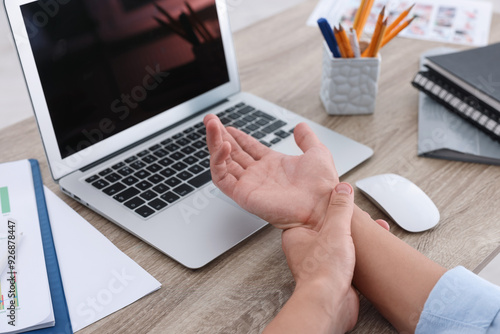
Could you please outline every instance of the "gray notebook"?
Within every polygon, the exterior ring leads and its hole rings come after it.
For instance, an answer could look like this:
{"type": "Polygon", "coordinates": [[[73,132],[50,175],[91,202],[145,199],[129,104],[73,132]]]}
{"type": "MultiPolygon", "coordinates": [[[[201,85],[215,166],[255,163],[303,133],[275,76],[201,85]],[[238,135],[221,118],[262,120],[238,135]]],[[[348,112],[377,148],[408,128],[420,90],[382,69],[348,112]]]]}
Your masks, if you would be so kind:
{"type": "MultiPolygon", "coordinates": [[[[500,143],[495,141],[478,129],[436,102],[423,93],[419,93],[419,114],[418,147],[418,155],[426,157],[500,165],[500,143]]],[[[458,50],[447,48],[439,48],[433,49],[423,54],[421,58],[421,70],[424,70],[425,57],[455,52],[458,50]]]]}

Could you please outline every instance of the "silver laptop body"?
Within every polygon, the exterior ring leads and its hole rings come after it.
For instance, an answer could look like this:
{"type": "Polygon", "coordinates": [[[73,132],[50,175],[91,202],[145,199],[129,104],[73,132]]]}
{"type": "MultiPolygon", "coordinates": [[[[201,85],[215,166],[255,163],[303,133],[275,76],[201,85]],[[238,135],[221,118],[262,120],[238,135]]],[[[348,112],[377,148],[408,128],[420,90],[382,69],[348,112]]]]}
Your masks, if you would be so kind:
{"type": "Polygon", "coordinates": [[[289,154],[302,154],[291,134],[296,124],[306,121],[332,153],[340,176],[372,156],[373,151],[365,146],[256,96],[241,92],[231,34],[224,1],[191,0],[188,8],[183,1],[79,0],[57,0],[37,2],[30,0],[5,0],[5,5],[53,178],[65,193],[154,247],[188,268],[200,268],[265,226],[266,222],[246,212],[219,191],[199,168],[207,160],[201,123],[207,113],[217,113],[231,124],[246,119],[245,130],[277,151],[289,154]],[[178,171],[158,163],[173,160],[180,155],[187,168],[178,171]],[[167,184],[166,167],[174,172],[177,184],[167,184]],[[198,148],[186,149],[182,146],[186,141],[197,142],[198,148]],[[252,124],[267,121],[257,132],[251,132],[252,124]],[[123,188],[125,180],[145,181],[123,188]],[[141,169],[143,159],[152,163],[141,169]],[[153,187],[141,190],[149,182],[153,187]]]}

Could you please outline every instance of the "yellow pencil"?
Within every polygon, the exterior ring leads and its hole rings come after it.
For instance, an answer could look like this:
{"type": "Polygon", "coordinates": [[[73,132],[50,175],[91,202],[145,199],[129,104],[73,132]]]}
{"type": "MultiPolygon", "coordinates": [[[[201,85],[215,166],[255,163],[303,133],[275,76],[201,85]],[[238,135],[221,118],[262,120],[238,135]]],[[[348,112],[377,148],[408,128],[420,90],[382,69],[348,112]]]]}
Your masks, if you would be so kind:
{"type": "Polygon", "coordinates": [[[346,58],[346,53],[343,41],[342,42],[342,37],[339,31],[335,26],[334,28],[334,35],[338,45],[340,53],[342,58],[346,58]]]}
{"type": "Polygon", "coordinates": [[[395,37],[404,29],[409,25],[410,25],[412,21],[416,18],[416,16],[406,21],[402,24],[396,28],[388,34],[385,35],[382,41],[381,47],[385,46],[388,42],[389,42],[395,37]]]}
{"type": "Polygon", "coordinates": [[[371,57],[377,57],[378,54],[380,49],[382,46],[382,42],[384,35],[385,31],[387,28],[387,23],[388,25],[387,18],[383,23],[380,30],[377,43],[374,47],[370,56],[371,57]]]}
{"type": "Polygon", "coordinates": [[[362,56],[366,57],[374,52],[373,51],[379,39],[379,37],[382,26],[384,20],[385,12],[385,6],[384,6],[378,17],[378,18],[374,32],[369,46],[365,51],[362,56]]]}
{"type": "Polygon", "coordinates": [[[359,23],[355,30],[356,30],[357,34],[359,40],[362,34],[367,21],[370,15],[374,2],[374,0],[367,0],[367,3],[361,15],[359,23]]]}
{"type": "Polygon", "coordinates": [[[353,24],[353,29],[356,30],[358,30],[357,29],[361,15],[366,5],[367,1],[368,0],[362,0],[360,5],[356,12],[353,24]]]}
{"type": "Polygon", "coordinates": [[[401,22],[402,20],[406,18],[415,5],[414,3],[412,6],[411,6],[406,10],[401,13],[397,19],[388,26],[386,30],[386,34],[387,34],[391,33],[393,29],[397,27],[401,22]]]}
{"type": "Polygon", "coordinates": [[[342,43],[343,43],[346,54],[346,58],[354,58],[354,53],[352,49],[350,44],[349,39],[346,32],[342,26],[343,25],[339,24],[339,34],[341,35],[342,39],[342,43]]]}

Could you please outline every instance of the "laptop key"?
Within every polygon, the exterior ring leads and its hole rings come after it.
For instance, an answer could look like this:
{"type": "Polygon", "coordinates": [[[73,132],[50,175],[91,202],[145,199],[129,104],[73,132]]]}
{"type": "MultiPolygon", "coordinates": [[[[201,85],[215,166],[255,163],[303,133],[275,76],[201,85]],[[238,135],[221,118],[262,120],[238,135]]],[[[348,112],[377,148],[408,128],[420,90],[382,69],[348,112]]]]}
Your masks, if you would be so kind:
{"type": "Polygon", "coordinates": [[[198,149],[202,148],[206,146],[206,144],[201,141],[196,141],[196,142],[192,144],[192,146],[198,149]]]}
{"type": "Polygon", "coordinates": [[[152,155],[148,155],[142,159],[142,161],[148,164],[150,164],[159,159],[157,158],[152,155]]]}
{"type": "Polygon", "coordinates": [[[284,139],[285,138],[286,138],[291,135],[289,132],[286,132],[282,130],[279,131],[274,134],[279,137],[284,139]]]}
{"type": "Polygon", "coordinates": [[[119,181],[122,177],[116,173],[112,173],[108,175],[104,178],[108,181],[112,183],[119,181]]]}
{"type": "Polygon", "coordinates": [[[259,129],[259,126],[255,124],[251,124],[249,125],[244,129],[250,130],[249,131],[251,132],[256,130],[259,129]]]}
{"type": "Polygon", "coordinates": [[[262,132],[258,131],[254,133],[253,132],[252,136],[257,139],[260,139],[266,136],[266,134],[262,132]]]}
{"type": "Polygon", "coordinates": [[[150,190],[144,192],[139,196],[142,198],[147,201],[149,201],[156,197],[157,197],[157,195],[154,191],[150,190]]]}
{"type": "Polygon", "coordinates": [[[182,133],[178,133],[172,137],[174,140],[181,138],[183,135],[182,133]]]}
{"type": "Polygon", "coordinates": [[[269,143],[265,141],[262,140],[259,142],[267,147],[271,147],[272,145],[269,143]]]}
{"type": "Polygon", "coordinates": [[[154,155],[159,158],[162,158],[169,154],[166,150],[162,149],[161,149],[154,151],[154,155]]]}
{"type": "Polygon", "coordinates": [[[211,181],[211,172],[212,171],[208,170],[203,173],[199,175],[188,181],[189,184],[197,188],[198,188],[207,183],[211,181]]]}
{"type": "Polygon", "coordinates": [[[161,170],[162,168],[164,168],[159,165],[155,163],[151,165],[146,168],[146,169],[152,173],[155,173],[161,170]]]}
{"type": "Polygon", "coordinates": [[[202,122],[200,122],[196,124],[195,123],[194,128],[199,128],[204,126],[204,123],[202,122]]]}
{"type": "Polygon", "coordinates": [[[193,153],[197,150],[196,149],[190,146],[187,146],[180,150],[184,153],[188,155],[193,153]]]}
{"type": "Polygon", "coordinates": [[[128,176],[126,177],[121,181],[128,186],[130,186],[134,184],[139,181],[138,179],[133,176],[128,176]]]}
{"type": "Polygon", "coordinates": [[[111,173],[112,173],[112,169],[108,168],[98,173],[101,176],[105,176],[111,173]]]}
{"type": "Polygon", "coordinates": [[[110,196],[112,196],[126,189],[126,186],[119,182],[108,187],[103,190],[104,193],[110,196]]]}
{"type": "Polygon", "coordinates": [[[199,151],[197,152],[193,155],[200,159],[202,159],[210,155],[208,154],[210,153],[208,153],[204,151],[199,151]]]}
{"type": "Polygon", "coordinates": [[[171,143],[172,141],[172,139],[170,138],[167,139],[162,141],[161,144],[165,146],[166,145],[171,143]]]}
{"type": "Polygon", "coordinates": [[[136,161],[131,164],[130,163],[130,167],[135,168],[133,169],[138,170],[143,168],[147,165],[146,164],[140,161],[136,161]]]}
{"type": "Polygon", "coordinates": [[[143,217],[144,218],[146,218],[150,216],[155,213],[155,211],[149,207],[145,205],[143,205],[143,206],[136,210],[134,211],[143,217]]]}
{"type": "Polygon", "coordinates": [[[185,159],[182,161],[188,165],[192,165],[199,161],[199,159],[197,159],[197,158],[193,156],[190,156],[185,159]]]}
{"type": "Polygon", "coordinates": [[[241,115],[245,115],[255,110],[255,108],[248,106],[246,106],[246,107],[239,110],[238,109],[238,113],[243,114],[241,115]]]}
{"type": "Polygon", "coordinates": [[[179,199],[180,197],[172,192],[170,191],[160,197],[162,199],[168,202],[168,203],[172,203],[179,199]]]}
{"type": "Polygon", "coordinates": [[[205,136],[206,136],[206,128],[201,128],[197,131],[200,135],[205,136]]]}
{"type": "Polygon", "coordinates": [[[118,170],[118,173],[125,177],[125,176],[129,176],[131,174],[135,172],[135,170],[127,166],[125,167],[121,168],[123,169],[118,170]]]}
{"type": "Polygon", "coordinates": [[[165,183],[170,186],[173,187],[177,186],[183,182],[178,179],[179,178],[174,177],[169,179],[165,182],[165,183]]]}
{"type": "Polygon", "coordinates": [[[112,166],[112,169],[116,170],[125,167],[125,163],[121,162],[118,163],[112,166]]]}
{"type": "Polygon", "coordinates": [[[158,163],[159,163],[165,167],[171,165],[174,161],[168,158],[164,158],[158,161],[158,163]]]}
{"type": "Polygon", "coordinates": [[[270,121],[265,119],[260,119],[254,124],[257,124],[261,126],[263,126],[267,125],[270,121]]]}
{"type": "Polygon", "coordinates": [[[193,178],[193,174],[189,173],[191,172],[185,171],[181,171],[183,172],[178,173],[176,176],[182,180],[186,181],[187,180],[191,178],[192,176],[193,178]]]}
{"type": "Polygon", "coordinates": [[[139,194],[141,192],[135,188],[132,187],[132,188],[127,189],[112,197],[116,200],[121,203],[126,201],[139,194]]]}
{"type": "Polygon", "coordinates": [[[149,151],[147,150],[145,150],[140,152],[136,155],[141,158],[149,154],[149,151]]]}
{"type": "Polygon", "coordinates": [[[151,174],[151,173],[145,170],[141,170],[137,172],[133,175],[136,177],[140,179],[143,179],[150,176],[151,174]]]}
{"type": "Polygon", "coordinates": [[[247,124],[246,122],[242,120],[239,120],[235,122],[232,125],[233,127],[240,128],[246,125],[247,124]]]}
{"type": "Polygon", "coordinates": [[[157,198],[149,202],[148,205],[158,211],[161,210],[167,206],[168,206],[168,203],[165,202],[160,199],[157,198]]]}
{"type": "Polygon", "coordinates": [[[206,168],[209,168],[210,166],[210,160],[208,159],[206,159],[202,161],[201,160],[200,165],[201,165],[206,168]]]}
{"type": "Polygon", "coordinates": [[[225,125],[229,124],[232,120],[228,118],[221,118],[220,120],[223,125],[225,125]]]}
{"type": "Polygon", "coordinates": [[[193,141],[197,140],[197,139],[201,138],[201,136],[195,133],[190,133],[190,134],[186,136],[188,138],[193,141]]]}
{"type": "Polygon", "coordinates": [[[176,160],[180,160],[186,157],[187,156],[180,152],[176,152],[170,155],[170,157],[171,159],[176,160]]]}
{"type": "Polygon", "coordinates": [[[194,190],[194,188],[186,184],[183,184],[178,187],[172,190],[176,193],[181,196],[185,196],[194,190]]]}
{"type": "Polygon", "coordinates": [[[137,161],[137,157],[136,156],[132,156],[128,158],[125,160],[125,162],[130,164],[131,163],[135,161],[136,159],[137,161]]]}
{"type": "Polygon", "coordinates": [[[188,167],[187,165],[182,162],[178,162],[173,165],[172,164],[172,168],[178,171],[180,171],[188,167]]]}
{"type": "Polygon", "coordinates": [[[163,170],[159,173],[162,175],[168,178],[174,175],[175,175],[176,172],[172,169],[170,168],[168,168],[163,170]]]}
{"type": "Polygon", "coordinates": [[[186,129],[182,132],[186,134],[193,132],[195,130],[193,129],[195,128],[191,127],[186,129]]]}
{"type": "Polygon", "coordinates": [[[279,120],[266,127],[261,130],[262,131],[269,134],[274,132],[280,128],[288,124],[280,120],[279,120]]]}
{"type": "Polygon", "coordinates": [[[179,146],[173,143],[166,145],[165,147],[168,151],[173,152],[180,148],[179,146]]]}
{"type": "Polygon", "coordinates": [[[162,147],[158,144],[156,144],[149,148],[150,151],[155,151],[161,148],[162,147]]]}
{"type": "Polygon", "coordinates": [[[110,184],[106,181],[101,179],[99,180],[98,180],[91,184],[96,188],[99,189],[103,189],[105,187],[109,185],[110,184]]]}
{"type": "Polygon", "coordinates": [[[275,144],[281,141],[281,139],[279,138],[273,138],[275,139],[271,140],[271,144],[275,144]]]}
{"type": "Polygon", "coordinates": [[[155,174],[148,178],[148,181],[154,184],[157,184],[162,182],[166,179],[165,178],[159,175],[155,174]]]}
{"type": "Polygon", "coordinates": [[[99,176],[98,175],[94,175],[90,177],[85,180],[87,183],[91,183],[99,179],[99,176]]]}
{"type": "Polygon", "coordinates": [[[189,139],[185,138],[182,138],[178,140],[177,139],[176,144],[182,147],[183,146],[184,146],[188,145],[191,141],[189,139]]]}
{"type": "Polygon", "coordinates": [[[170,189],[167,185],[163,184],[160,184],[152,188],[154,191],[160,194],[162,194],[169,190],[170,189]]]}
{"type": "Polygon", "coordinates": [[[134,210],[136,209],[145,203],[145,201],[138,197],[136,197],[124,203],[124,205],[130,209],[134,210]]]}
{"type": "Polygon", "coordinates": [[[144,191],[152,187],[153,185],[149,182],[145,180],[144,180],[134,185],[138,188],[143,191],[144,191]]]}
{"type": "Polygon", "coordinates": [[[203,171],[204,169],[204,168],[198,165],[196,165],[192,166],[192,167],[188,169],[191,173],[196,174],[197,174],[203,171]]]}

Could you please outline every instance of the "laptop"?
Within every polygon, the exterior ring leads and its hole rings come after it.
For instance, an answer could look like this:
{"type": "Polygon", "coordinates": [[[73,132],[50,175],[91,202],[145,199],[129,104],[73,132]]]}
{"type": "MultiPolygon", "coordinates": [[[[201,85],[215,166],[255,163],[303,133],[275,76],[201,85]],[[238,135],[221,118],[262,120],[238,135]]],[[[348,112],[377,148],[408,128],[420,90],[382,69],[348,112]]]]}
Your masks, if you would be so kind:
{"type": "Polygon", "coordinates": [[[188,268],[200,268],[266,226],[266,222],[248,213],[219,191],[211,181],[203,117],[209,113],[217,114],[225,125],[237,127],[273,149],[288,154],[302,154],[293,138],[293,128],[300,122],[307,122],[332,153],[340,176],[371,157],[373,151],[365,146],[256,96],[241,91],[231,33],[225,3],[218,0],[141,0],[50,0],[44,1],[22,0],[4,0],[5,5],[53,179],[59,184],[63,192],[139,238],[188,268]]]}

